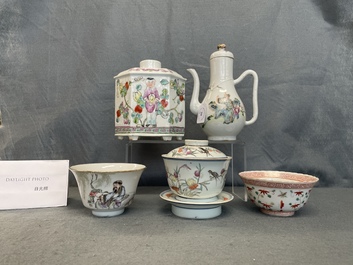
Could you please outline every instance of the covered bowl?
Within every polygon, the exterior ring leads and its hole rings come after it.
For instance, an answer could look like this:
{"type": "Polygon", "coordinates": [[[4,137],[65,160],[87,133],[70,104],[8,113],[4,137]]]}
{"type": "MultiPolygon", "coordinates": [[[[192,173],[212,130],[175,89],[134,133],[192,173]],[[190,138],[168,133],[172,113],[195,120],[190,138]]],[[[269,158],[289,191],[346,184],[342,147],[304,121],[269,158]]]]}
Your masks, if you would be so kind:
{"type": "Polygon", "coordinates": [[[225,184],[226,176],[230,161],[232,157],[226,155],[220,151],[212,147],[208,146],[208,140],[185,140],[185,145],[172,150],[167,154],[162,155],[167,175],[168,184],[172,192],[183,198],[190,199],[215,199],[222,191],[225,184]]]}

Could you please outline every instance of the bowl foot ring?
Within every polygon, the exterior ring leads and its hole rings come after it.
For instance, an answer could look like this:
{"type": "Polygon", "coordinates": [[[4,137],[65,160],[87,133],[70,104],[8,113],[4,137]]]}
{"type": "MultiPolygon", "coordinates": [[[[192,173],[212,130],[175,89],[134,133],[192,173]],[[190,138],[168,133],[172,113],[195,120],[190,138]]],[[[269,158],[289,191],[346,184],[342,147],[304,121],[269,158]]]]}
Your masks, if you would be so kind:
{"type": "Polygon", "coordinates": [[[261,208],[260,211],[265,214],[272,216],[285,217],[293,216],[295,212],[296,211],[274,211],[267,209],[261,208]]]}
{"type": "Polygon", "coordinates": [[[95,216],[100,217],[112,217],[120,215],[125,211],[125,208],[121,208],[123,209],[118,209],[114,211],[106,211],[92,210],[92,214],[95,216]]]}

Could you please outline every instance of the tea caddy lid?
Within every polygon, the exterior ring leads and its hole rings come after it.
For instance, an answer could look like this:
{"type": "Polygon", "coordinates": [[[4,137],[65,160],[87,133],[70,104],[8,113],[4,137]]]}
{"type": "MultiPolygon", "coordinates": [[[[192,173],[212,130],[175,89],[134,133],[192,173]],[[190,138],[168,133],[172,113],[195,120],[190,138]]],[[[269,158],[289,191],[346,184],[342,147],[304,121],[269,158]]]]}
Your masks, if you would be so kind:
{"type": "Polygon", "coordinates": [[[147,59],[148,60],[144,60],[140,61],[140,63],[139,67],[134,67],[124,71],[115,76],[114,78],[120,78],[127,75],[154,75],[171,76],[179,79],[186,80],[186,79],[176,72],[166,68],[162,68],[161,62],[157,60],[147,59]]]}
{"type": "Polygon", "coordinates": [[[167,154],[162,156],[165,156],[163,157],[175,158],[198,159],[211,159],[209,160],[220,158],[227,158],[227,157],[224,153],[217,149],[213,147],[208,146],[208,140],[196,140],[186,139],[185,141],[185,145],[174,149],[167,154]]]}

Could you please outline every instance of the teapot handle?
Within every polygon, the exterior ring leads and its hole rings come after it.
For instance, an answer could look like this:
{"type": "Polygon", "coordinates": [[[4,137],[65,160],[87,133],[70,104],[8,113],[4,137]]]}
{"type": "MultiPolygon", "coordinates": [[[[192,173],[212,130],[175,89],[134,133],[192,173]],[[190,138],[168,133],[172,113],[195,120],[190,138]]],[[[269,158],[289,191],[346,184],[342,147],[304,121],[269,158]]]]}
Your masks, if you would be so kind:
{"type": "Polygon", "coordinates": [[[254,80],[253,81],[253,100],[252,98],[253,106],[253,117],[249,120],[245,122],[245,125],[250,125],[254,123],[257,120],[258,116],[258,76],[256,72],[252,70],[246,70],[236,79],[234,81],[234,85],[238,84],[239,83],[248,75],[252,75],[254,80]]]}

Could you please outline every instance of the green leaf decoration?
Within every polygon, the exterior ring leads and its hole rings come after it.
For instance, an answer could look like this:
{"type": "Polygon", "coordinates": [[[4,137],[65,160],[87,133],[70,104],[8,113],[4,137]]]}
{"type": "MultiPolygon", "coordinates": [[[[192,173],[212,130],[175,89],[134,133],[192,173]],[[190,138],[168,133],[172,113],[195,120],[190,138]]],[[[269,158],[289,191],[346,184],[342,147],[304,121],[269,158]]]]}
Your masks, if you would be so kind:
{"type": "Polygon", "coordinates": [[[167,79],[163,79],[159,82],[163,85],[165,85],[169,84],[169,81],[167,79]]]}
{"type": "Polygon", "coordinates": [[[122,97],[125,97],[127,93],[127,89],[125,88],[123,88],[120,93],[122,97]]]}
{"type": "Polygon", "coordinates": [[[144,108],[145,102],[142,98],[140,98],[137,100],[137,104],[139,105],[143,108],[144,108]]]}

